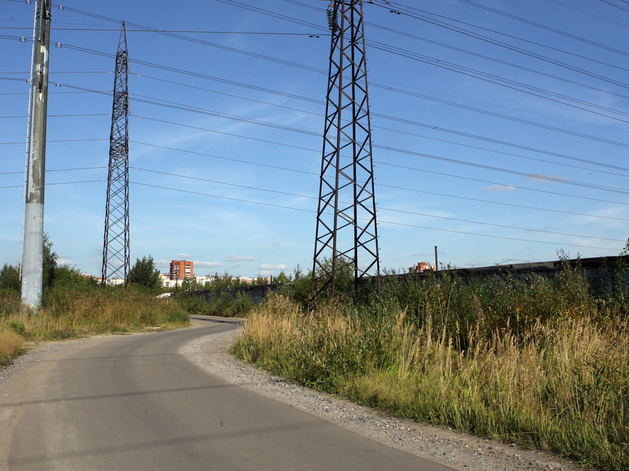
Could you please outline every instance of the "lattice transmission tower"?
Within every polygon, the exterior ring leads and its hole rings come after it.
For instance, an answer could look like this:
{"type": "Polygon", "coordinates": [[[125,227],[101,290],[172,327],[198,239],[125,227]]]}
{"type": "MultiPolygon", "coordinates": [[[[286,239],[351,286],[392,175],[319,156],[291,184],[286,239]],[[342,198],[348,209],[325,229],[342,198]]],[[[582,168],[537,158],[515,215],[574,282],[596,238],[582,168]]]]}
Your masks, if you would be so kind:
{"type": "Polygon", "coordinates": [[[113,278],[122,278],[127,285],[130,266],[129,224],[129,141],[128,128],[129,106],[128,81],[128,54],[125,24],[123,20],[116,57],[109,158],[103,257],[102,272],[102,284],[113,278]]]}
{"type": "Polygon", "coordinates": [[[357,290],[364,279],[379,274],[379,259],[368,90],[365,50],[364,21],[362,0],[335,0],[328,9],[328,20],[331,32],[331,47],[322,161],[313,266],[312,299],[323,292],[333,297],[357,290]],[[342,286],[339,282],[339,274],[349,272],[353,274],[353,286],[342,286]]]}

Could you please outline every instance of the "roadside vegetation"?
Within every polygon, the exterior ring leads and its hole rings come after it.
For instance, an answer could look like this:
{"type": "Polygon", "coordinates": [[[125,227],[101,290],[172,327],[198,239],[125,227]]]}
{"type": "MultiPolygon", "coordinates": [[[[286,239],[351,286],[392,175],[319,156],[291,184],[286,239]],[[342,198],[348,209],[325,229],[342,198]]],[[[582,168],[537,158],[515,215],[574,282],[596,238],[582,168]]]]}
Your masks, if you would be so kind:
{"type": "Polygon", "coordinates": [[[21,301],[19,272],[16,267],[5,264],[0,273],[0,365],[5,365],[22,352],[26,342],[70,339],[105,333],[122,333],[149,330],[178,328],[189,324],[189,313],[173,300],[156,298],[162,292],[158,274],[151,257],[137,260],[130,273],[130,287],[103,287],[92,278],[84,276],[79,270],[68,266],[57,266],[55,255],[47,238],[44,253],[44,288],[41,307],[35,312],[23,307],[21,301]]]}
{"type": "MultiPolygon", "coordinates": [[[[226,272],[222,275],[215,274],[210,281],[201,286],[195,282],[186,283],[181,289],[169,288],[169,292],[174,295],[180,306],[192,314],[231,317],[246,317],[255,305],[251,298],[245,293],[239,290],[257,286],[268,286],[268,279],[261,277],[254,279],[249,283],[242,281],[226,272]],[[204,291],[202,296],[196,291],[204,291]]],[[[292,289],[295,284],[301,285],[301,272],[297,270],[295,279],[282,272],[273,280],[274,285],[279,286],[284,290],[292,289]]]]}
{"type": "Polygon", "coordinates": [[[563,270],[552,279],[535,275],[517,276],[507,272],[487,278],[461,279],[447,270],[425,276],[385,277],[380,290],[369,290],[354,298],[332,304],[321,301],[308,309],[309,276],[303,276],[282,294],[270,296],[250,313],[243,332],[231,351],[240,358],[309,387],[342,395],[364,404],[425,423],[448,426],[474,434],[553,452],[605,470],[629,470],[629,294],[625,285],[626,268],[621,260],[603,279],[589,284],[582,269],[564,260],[563,270]]]}

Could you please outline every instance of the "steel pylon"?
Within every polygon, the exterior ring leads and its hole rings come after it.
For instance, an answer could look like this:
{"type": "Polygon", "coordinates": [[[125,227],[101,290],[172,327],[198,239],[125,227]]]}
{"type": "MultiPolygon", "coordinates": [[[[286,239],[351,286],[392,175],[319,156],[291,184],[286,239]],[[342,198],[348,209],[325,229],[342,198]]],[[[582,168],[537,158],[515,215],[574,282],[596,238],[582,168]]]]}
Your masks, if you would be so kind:
{"type": "Polygon", "coordinates": [[[127,285],[130,266],[129,220],[129,141],[128,128],[129,106],[128,81],[128,55],[125,23],[123,21],[116,57],[109,158],[103,257],[102,270],[102,283],[106,284],[108,280],[115,278],[122,278],[127,285]]]}
{"type": "Polygon", "coordinates": [[[379,259],[370,121],[362,0],[335,0],[328,9],[328,21],[331,32],[331,47],[322,161],[313,266],[312,299],[324,292],[332,298],[357,290],[365,278],[379,275],[379,259]],[[343,286],[338,282],[342,273],[353,277],[353,286],[343,286]]]}

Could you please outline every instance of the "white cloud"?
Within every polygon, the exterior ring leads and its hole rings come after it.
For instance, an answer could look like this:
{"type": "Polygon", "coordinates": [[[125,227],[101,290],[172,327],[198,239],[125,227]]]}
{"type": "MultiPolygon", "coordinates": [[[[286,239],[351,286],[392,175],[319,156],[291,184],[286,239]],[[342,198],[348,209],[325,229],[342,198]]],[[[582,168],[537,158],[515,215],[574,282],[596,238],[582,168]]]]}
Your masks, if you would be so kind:
{"type": "Polygon", "coordinates": [[[270,264],[263,264],[259,266],[259,270],[268,271],[276,271],[287,270],[290,268],[283,264],[274,265],[270,264]]]}
{"type": "Polygon", "coordinates": [[[515,186],[511,185],[493,185],[491,186],[485,187],[481,190],[483,191],[492,192],[500,192],[513,191],[516,189],[515,186]]]}
{"type": "Polygon", "coordinates": [[[225,262],[231,262],[250,261],[255,261],[257,260],[253,257],[243,256],[229,255],[224,257],[225,262]]]}
{"type": "Polygon", "coordinates": [[[542,182],[562,183],[566,181],[567,180],[563,177],[555,175],[533,174],[531,174],[526,177],[528,178],[542,182]]]}
{"type": "Polygon", "coordinates": [[[224,267],[225,265],[224,263],[220,262],[215,262],[199,261],[195,261],[194,263],[194,267],[197,268],[209,268],[224,267]]]}

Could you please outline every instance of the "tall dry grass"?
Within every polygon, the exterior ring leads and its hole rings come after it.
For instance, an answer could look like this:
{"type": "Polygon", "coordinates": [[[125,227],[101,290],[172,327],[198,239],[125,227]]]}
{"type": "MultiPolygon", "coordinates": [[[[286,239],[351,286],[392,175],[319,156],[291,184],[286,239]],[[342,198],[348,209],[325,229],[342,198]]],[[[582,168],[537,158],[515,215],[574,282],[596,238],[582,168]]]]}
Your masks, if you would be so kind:
{"type": "Polygon", "coordinates": [[[20,335],[14,332],[0,332],[0,366],[5,365],[18,355],[22,348],[25,339],[20,335]]]}
{"type": "Polygon", "coordinates": [[[437,329],[429,317],[420,326],[409,320],[405,310],[392,311],[389,316],[366,316],[332,306],[321,307],[316,313],[306,313],[286,298],[274,295],[250,315],[241,336],[233,348],[235,354],[275,373],[317,388],[346,395],[355,401],[428,423],[452,426],[465,431],[558,453],[604,469],[629,470],[629,325],[620,321],[606,323],[572,315],[530,323],[525,331],[501,327],[487,333],[480,322],[468,328],[464,340],[448,332],[443,322],[437,329]]]}
{"type": "MultiPolygon", "coordinates": [[[[36,312],[25,310],[21,303],[19,293],[7,292],[0,293],[0,334],[15,339],[16,335],[24,340],[33,341],[58,340],[67,339],[102,333],[139,331],[148,327],[156,327],[167,329],[189,325],[189,315],[172,300],[155,298],[155,294],[132,289],[103,289],[99,287],[72,287],[62,286],[49,289],[45,292],[42,307],[36,312]]],[[[0,347],[12,351],[9,356],[15,356],[22,345],[11,347],[0,338],[0,347]]]]}

